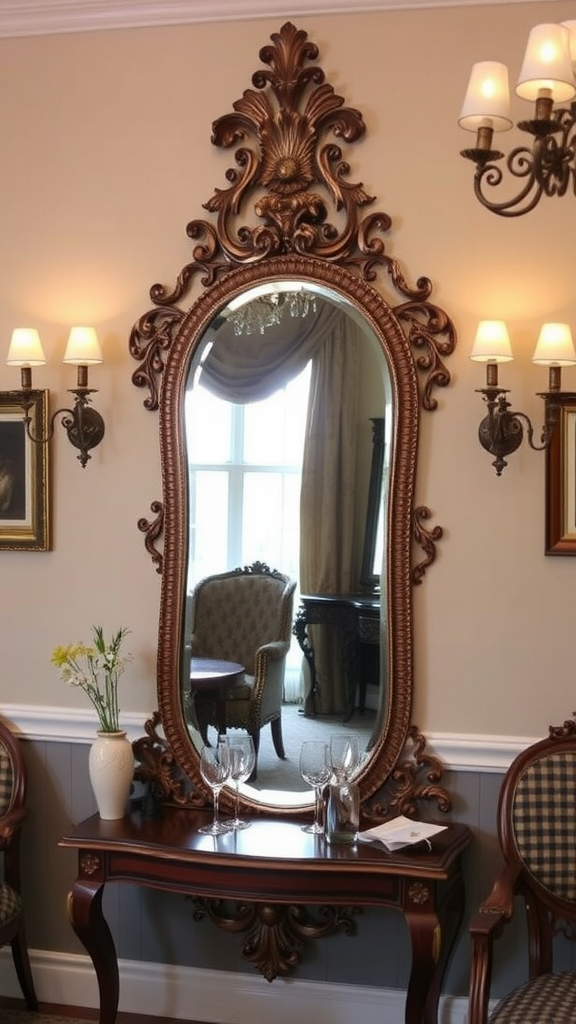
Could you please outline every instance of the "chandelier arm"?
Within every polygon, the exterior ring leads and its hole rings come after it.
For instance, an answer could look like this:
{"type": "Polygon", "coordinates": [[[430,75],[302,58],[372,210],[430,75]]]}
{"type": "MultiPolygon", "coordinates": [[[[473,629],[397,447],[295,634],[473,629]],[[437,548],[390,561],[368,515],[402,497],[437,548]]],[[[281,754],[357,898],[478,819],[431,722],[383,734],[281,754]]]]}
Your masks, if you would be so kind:
{"type": "Polygon", "coordinates": [[[509,155],[506,161],[507,168],[514,178],[528,177],[528,181],[517,195],[508,200],[500,202],[492,202],[484,192],[485,185],[491,188],[497,187],[502,183],[503,173],[500,167],[493,163],[483,165],[477,164],[474,180],[474,192],[476,197],[484,207],[500,216],[507,217],[516,217],[529,212],[536,207],[544,191],[543,186],[537,182],[534,171],[533,154],[525,147],[517,147],[509,155]]]}

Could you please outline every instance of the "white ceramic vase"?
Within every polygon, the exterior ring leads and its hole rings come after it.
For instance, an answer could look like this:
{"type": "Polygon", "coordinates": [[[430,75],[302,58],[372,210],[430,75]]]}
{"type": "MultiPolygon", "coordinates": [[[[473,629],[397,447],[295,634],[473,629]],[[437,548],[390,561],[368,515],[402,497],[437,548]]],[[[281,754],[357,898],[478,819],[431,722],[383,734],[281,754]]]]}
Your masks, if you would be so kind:
{"type": "Polygon", "coordinates": [[[91,746],[89,754],[89,775],[101,819],[110,820],[120,819],[126,814],[127,804],[134,773],[134,760],[132,746],[124,731],[110,732],[98,731],[97,738],[91,746]]]}

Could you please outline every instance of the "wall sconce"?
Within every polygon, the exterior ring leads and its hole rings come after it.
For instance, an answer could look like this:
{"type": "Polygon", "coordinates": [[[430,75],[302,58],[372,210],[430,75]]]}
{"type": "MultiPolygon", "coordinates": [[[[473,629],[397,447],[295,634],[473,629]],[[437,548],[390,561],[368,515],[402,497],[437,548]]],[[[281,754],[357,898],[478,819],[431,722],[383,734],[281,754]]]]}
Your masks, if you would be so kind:
{"type": "Polygon", "coordinates": [[[476,147],[461,151],[461,155],[475,163],[474,190],[477,199],[489,210],[501,216],[512,217],[524,214],[535,208],[542,196],[563,196],[572,182],[572,191],[576,193],[576,133],[576,103],[572,102],[569,108],[554,108],[554,104],[573,100],[576,95],[576,21],[568,21],[561,24],[542,24],[531,29],[523,64],[515,91],[519,98],[535,102],[534,119],[517,122],[517,127],[533,137],[532,147],[520,146],[512,150],[506,160],[506,168],[514,178],[521,179],[523,183],[517,195],[507,201],[491,202],[484,191],[485,186],[496,187],[502,183],[503,172],[496,162],[502,159],[505,154],[492,148],[493,133],[512,128],[509,109],[508,69],[504,64],[489,61],[477,63],[473,67],[459,122],[463,129],[476,132],[476,147]]]}
{"type": "Polygon", "coordinates": [[[493,464],[499,477],[507,464],[505,457],[517,450],[523,439],[522,420],[526,424],[528,443],[533,450],[543,450],[549,445],[559,418],[560,407],[558,398],[561,393],[561,367],[576,364],[576,355],[569,324],[549,323],[542,326],[532,360],[536,364],[549,366],[549,391],[538,394],[543,398],[545,414],[540,444],[534,444],[534,429],[528,416],[522,412],[510,411],[510,403],[506,397],[509,392],[498,385],[498,363],[511,361],[513,357],[508,331],[504,321],[480,321],[470,358],[475,361],[486,363],[486,387],[477,390],[483,397],[489,411],[479,426],[478,435],[481,446],[495,457],[493,464]]]}
{"type": "Polygon", "coordinates": [[[69,390],[75,397],[73,408],[61,408],[51,415],[47,436],[38,438],[31,431],[31,418],[28,413],[32,405],[32,368],[47,363],[37,329],[17,328],[13,331],[6,364],[21,367],[21,392],[16,392],[19,404],[25,409],[24,419],[27,435],[33,443],[47,444],[53,437],[56,418],[62,414],[62,423],[73,446],[79,450],[78,458],[83,468],[91,457],[89,451],[100,443],[104,435],[105,429],[103,418],[91,405],[90,395],[96,390],[88,387],[88,366],[102,362],[102,354],[96,331],[89,327],[73,327],[70,332],[63,363],[78,365],[77,387],[69,390]]]}

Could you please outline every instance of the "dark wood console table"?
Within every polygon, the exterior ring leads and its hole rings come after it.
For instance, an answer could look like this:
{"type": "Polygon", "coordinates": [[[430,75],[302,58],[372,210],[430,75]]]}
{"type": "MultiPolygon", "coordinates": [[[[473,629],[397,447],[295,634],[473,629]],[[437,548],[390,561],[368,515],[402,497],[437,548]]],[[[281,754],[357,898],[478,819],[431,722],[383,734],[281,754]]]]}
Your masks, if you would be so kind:
{"type": "Polygon", "coordinates": [[[359,709],[363,713],[367,679],[358,672],[358,645],[363,643],[380,644],[380,597],[364,594],[317,594],[313,595],[301,594],[300,607],[292,630],[310,667],[312,708],[318,685],[313,648],[308,632],[308,626],[314,624],[335,626],[339,633],[342,659],[345,668],[348,693],[348,704],[345,721],[351,717],[354,711],[357,685],[360,684],[359,709]]]}
{"type": "Polygon", "coordinates": [[[205,916],[229,931],[245,932],[244,955],[270,980],[299,962],[298,948],[303,941],[339,930],[353,931],[351,908],[361,906],[391,907],[402,913],[410,933],[412,957],[405,1012],[405,1024],[437,1024],[438,1005],[445,969],[463,916],[464,892],[460,860],[472,836],[465,825],[453,824],[433,838],[431,853],[392,854],[368,844],[332,847],[319,838],[302,831],[298,821],[255,817],[249,829],[216,837],[199,835],[198,827],[209,819],[212,812],[183,808],[167,808],[162,820],[146,821],[136,806],[123,820],[105,821],[95,814],[61,839],[59,846],[78,850],[78,875],[70,890],[69,911],[73,928],[92,959],[98,981],[100,1001],[99,1024],[115,1024],[119,995],[119,975],[115,945],[102,911],[102,893],[107,882],[133,883],[195,896],[195,918],[205,916]],[[316,907],[329,908],[320,920],[313,915],[316,907]]]}

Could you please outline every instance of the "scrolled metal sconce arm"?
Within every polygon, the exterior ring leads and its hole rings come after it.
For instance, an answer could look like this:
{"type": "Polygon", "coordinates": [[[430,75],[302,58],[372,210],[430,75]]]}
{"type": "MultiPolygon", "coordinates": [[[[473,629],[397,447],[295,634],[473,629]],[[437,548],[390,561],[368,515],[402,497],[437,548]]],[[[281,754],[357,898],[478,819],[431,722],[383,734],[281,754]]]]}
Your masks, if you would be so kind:
{"type": "Polygon", "coordinates": [[[493,464],[499,477],[507,464],[506,458],[520,447],[524,437],[523,421],[526,427],[527,439],[531,449],[538,451],[546,449],[551,442],[559,417],[560,405],[558,401],[559,392],[549,391],[538,395],[545,401],[545,419],[539,444],[534,442],[534,427],[529,417],[523,412],[511,410],[510,402],[506,398],[508,391],[497,386],[477,389],[478,393],[482,394],[488,410],[487,414],[482,420],[478,429],[478,436],[481,446],[490,454],[495,456],[493,464]]]}
{"type": "Polygon", "coordinates": [[[25,410],[24,422],[27,436],[33,443],[42,444],[49,443],[53,436],[57,417],[62,416],[62,425],[66,431],[70,442],[79,452],[78,459],[84,468],[91,457],[89,451],[99,445],[103,438],[105,431],[104,421],[99,412],[90,405],[90,396],[96,390],[86,387],[78,387],[68,392],[76,396],[73,408],[64,407],[55,411],[51,416],[48,430],[46,436],[36,436],[31,429],[32,420],[28,412],[33,404],[32,391],[17,392],[19,402],[25,410]]]}

